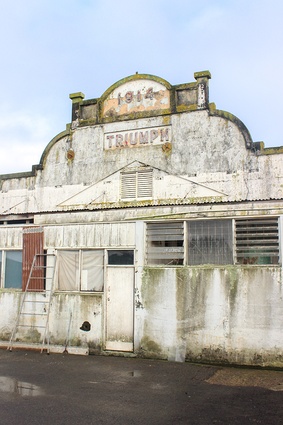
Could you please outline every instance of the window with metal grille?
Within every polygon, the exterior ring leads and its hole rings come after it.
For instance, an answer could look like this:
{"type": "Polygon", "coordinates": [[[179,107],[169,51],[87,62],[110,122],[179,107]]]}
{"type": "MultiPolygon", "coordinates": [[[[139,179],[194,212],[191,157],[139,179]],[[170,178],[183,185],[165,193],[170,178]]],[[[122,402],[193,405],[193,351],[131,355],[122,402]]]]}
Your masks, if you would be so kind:
{"type": "Polygon", "coordinates": [[[277,264],[279,261],[279,246],[278,223],[278,218],[248,218],[244,219],[235,219],[236,241],[236,262],[239,264],[277,264]]]}
{"type": "Polygon", "coordinates": [[[232,226],[232,220],[197,220],[197,221],[188,221],[188,264],[192,265],[211,264],[233,264],[233,249],[232,226]]]}
{"type": "Polygon", "coordinates": [[[184,262],[184,227],[183,222],[165,222],[163,223],[148,223],[147,228],[147,261],[149,265],[182,265],[184,262]]]}
{"type": "Polygon", "coordinates": [[[125,172],[121,173],[121,198],[124,199],[150,198],[152,198],[152,169],[147,169],[145,170],[141,170],[125,172]]]}

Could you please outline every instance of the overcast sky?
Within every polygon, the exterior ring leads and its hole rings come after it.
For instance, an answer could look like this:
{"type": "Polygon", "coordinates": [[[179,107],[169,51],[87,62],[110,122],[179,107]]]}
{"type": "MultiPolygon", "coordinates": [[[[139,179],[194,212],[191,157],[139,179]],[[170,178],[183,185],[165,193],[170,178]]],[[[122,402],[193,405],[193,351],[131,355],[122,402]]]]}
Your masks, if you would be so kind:
{"type": "Polygon", "coordinates": [[[51,139],[65,129],[71,118],[71,102],[68,94],[80,91],[85,94],[86,99],[100,97],[107,88],[117,81],[136,72],[156,75],[163,78],[173,85],[194,81],[194,71],[210,70],[212,77],[210,84],[210,102],[216,103],[217,108],[230,112],[242,120],[249,130],[254,141],[264,141],[266,147],[283,146],[281,125],[283,85],[283,0],[45,0],[0,0],[1,11],[0,40],[1,55],[0,78],[1,89],[0,100],[0,174],[31,170],[32,165],[39,163],[42,152],[51,139]]]}

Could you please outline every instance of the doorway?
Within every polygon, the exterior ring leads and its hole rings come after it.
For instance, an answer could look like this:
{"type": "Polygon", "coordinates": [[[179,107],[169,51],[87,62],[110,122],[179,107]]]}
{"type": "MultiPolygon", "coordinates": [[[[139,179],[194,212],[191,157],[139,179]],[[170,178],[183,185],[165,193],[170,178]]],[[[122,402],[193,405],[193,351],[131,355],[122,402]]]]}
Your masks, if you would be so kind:
{"type": "Polygon", "coordinates": [[[105,346],[106,350],[115,351],[122,351],[133,352],[134,326],[134,279],[135,275],[134,262],[134,250],[110,250],[107,252],[108,262],[106,272],[106,286],[105,290],[106,304],[106,311],[105,328],[106,332],[105,339],[105,346]]]}

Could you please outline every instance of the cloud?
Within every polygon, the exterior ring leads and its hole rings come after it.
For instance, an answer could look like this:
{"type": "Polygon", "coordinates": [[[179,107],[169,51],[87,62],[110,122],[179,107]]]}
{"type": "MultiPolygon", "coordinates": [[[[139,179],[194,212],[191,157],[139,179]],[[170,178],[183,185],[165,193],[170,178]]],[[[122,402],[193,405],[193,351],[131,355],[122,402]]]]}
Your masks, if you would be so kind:
{"type": "Polygon", "coordinates": [[[136,3],[131,0],[41,0],[16,1],[3,3],[1,10],[0,43],[1,50],[0,109],[5,124],[0,127],[0,171],[31,169],[32,164],[38,162],[44,148],[57,133],[65,129],[65,125],[70,119],[71,102],[68,98],[69,93],[81,91],[89,98],[100,97],[107,88],[118,80],[136,72],[154,74],[176,84],[193,81],[194,71],[211,70],[210,98],[217,106],[238,116],[248,127],[254,140],[264,140],[268,146],[283,144],[281,133],[281,95],[283,91],[283,81],[280,76],[283,68],[283,57],[281,53],[283,41],[283,27],[281,21],[283,13],[283,2],[279,0],[205,0],[198,2],[191,0],[145,0],[136,3]],[[16,146],[21,155],[16,163],[9,153],[8,146],[16,146]]]}
{"type": "Polygon", "coordinates": [[[25,111],[19,111],[7,114],[1,113],[0,128],[1,152],[1,163],[0,174],[13,172],[30,171],[33,164],[38,164],[42,153],[47,143],[46,142],[50,136],[50,126],[48,122],[48,119],[40,115],[30,114],[25,111]]]}

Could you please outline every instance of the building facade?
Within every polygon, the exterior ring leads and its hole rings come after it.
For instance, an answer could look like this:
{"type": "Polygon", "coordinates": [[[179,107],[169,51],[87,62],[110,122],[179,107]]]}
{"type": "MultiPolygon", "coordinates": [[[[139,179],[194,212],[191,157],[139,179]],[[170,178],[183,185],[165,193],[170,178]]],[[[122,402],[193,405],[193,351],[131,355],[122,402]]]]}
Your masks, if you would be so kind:
{"type": "Polygon", "coordinates": [[[157,76],[136,74],[114,83],[99,99],[85,100],[82,93],[71,94],[72,122],[46,146],[39,163],[28,172],[0,176],[0,267],[1,274],[0,297],[0,338],[2,346],[37,347],[41,340],[49,339],[51,350],[100,354],[114,353],[172,360],[274,366],[283,367],[283,289],[282,274],[283,148],[265,148],[262,142],[254,142],[244,124],[232,114],[216,109],[215,104],[209,102],[209,71],[195,73],[195,82],[173,86],[157,76]]]}

